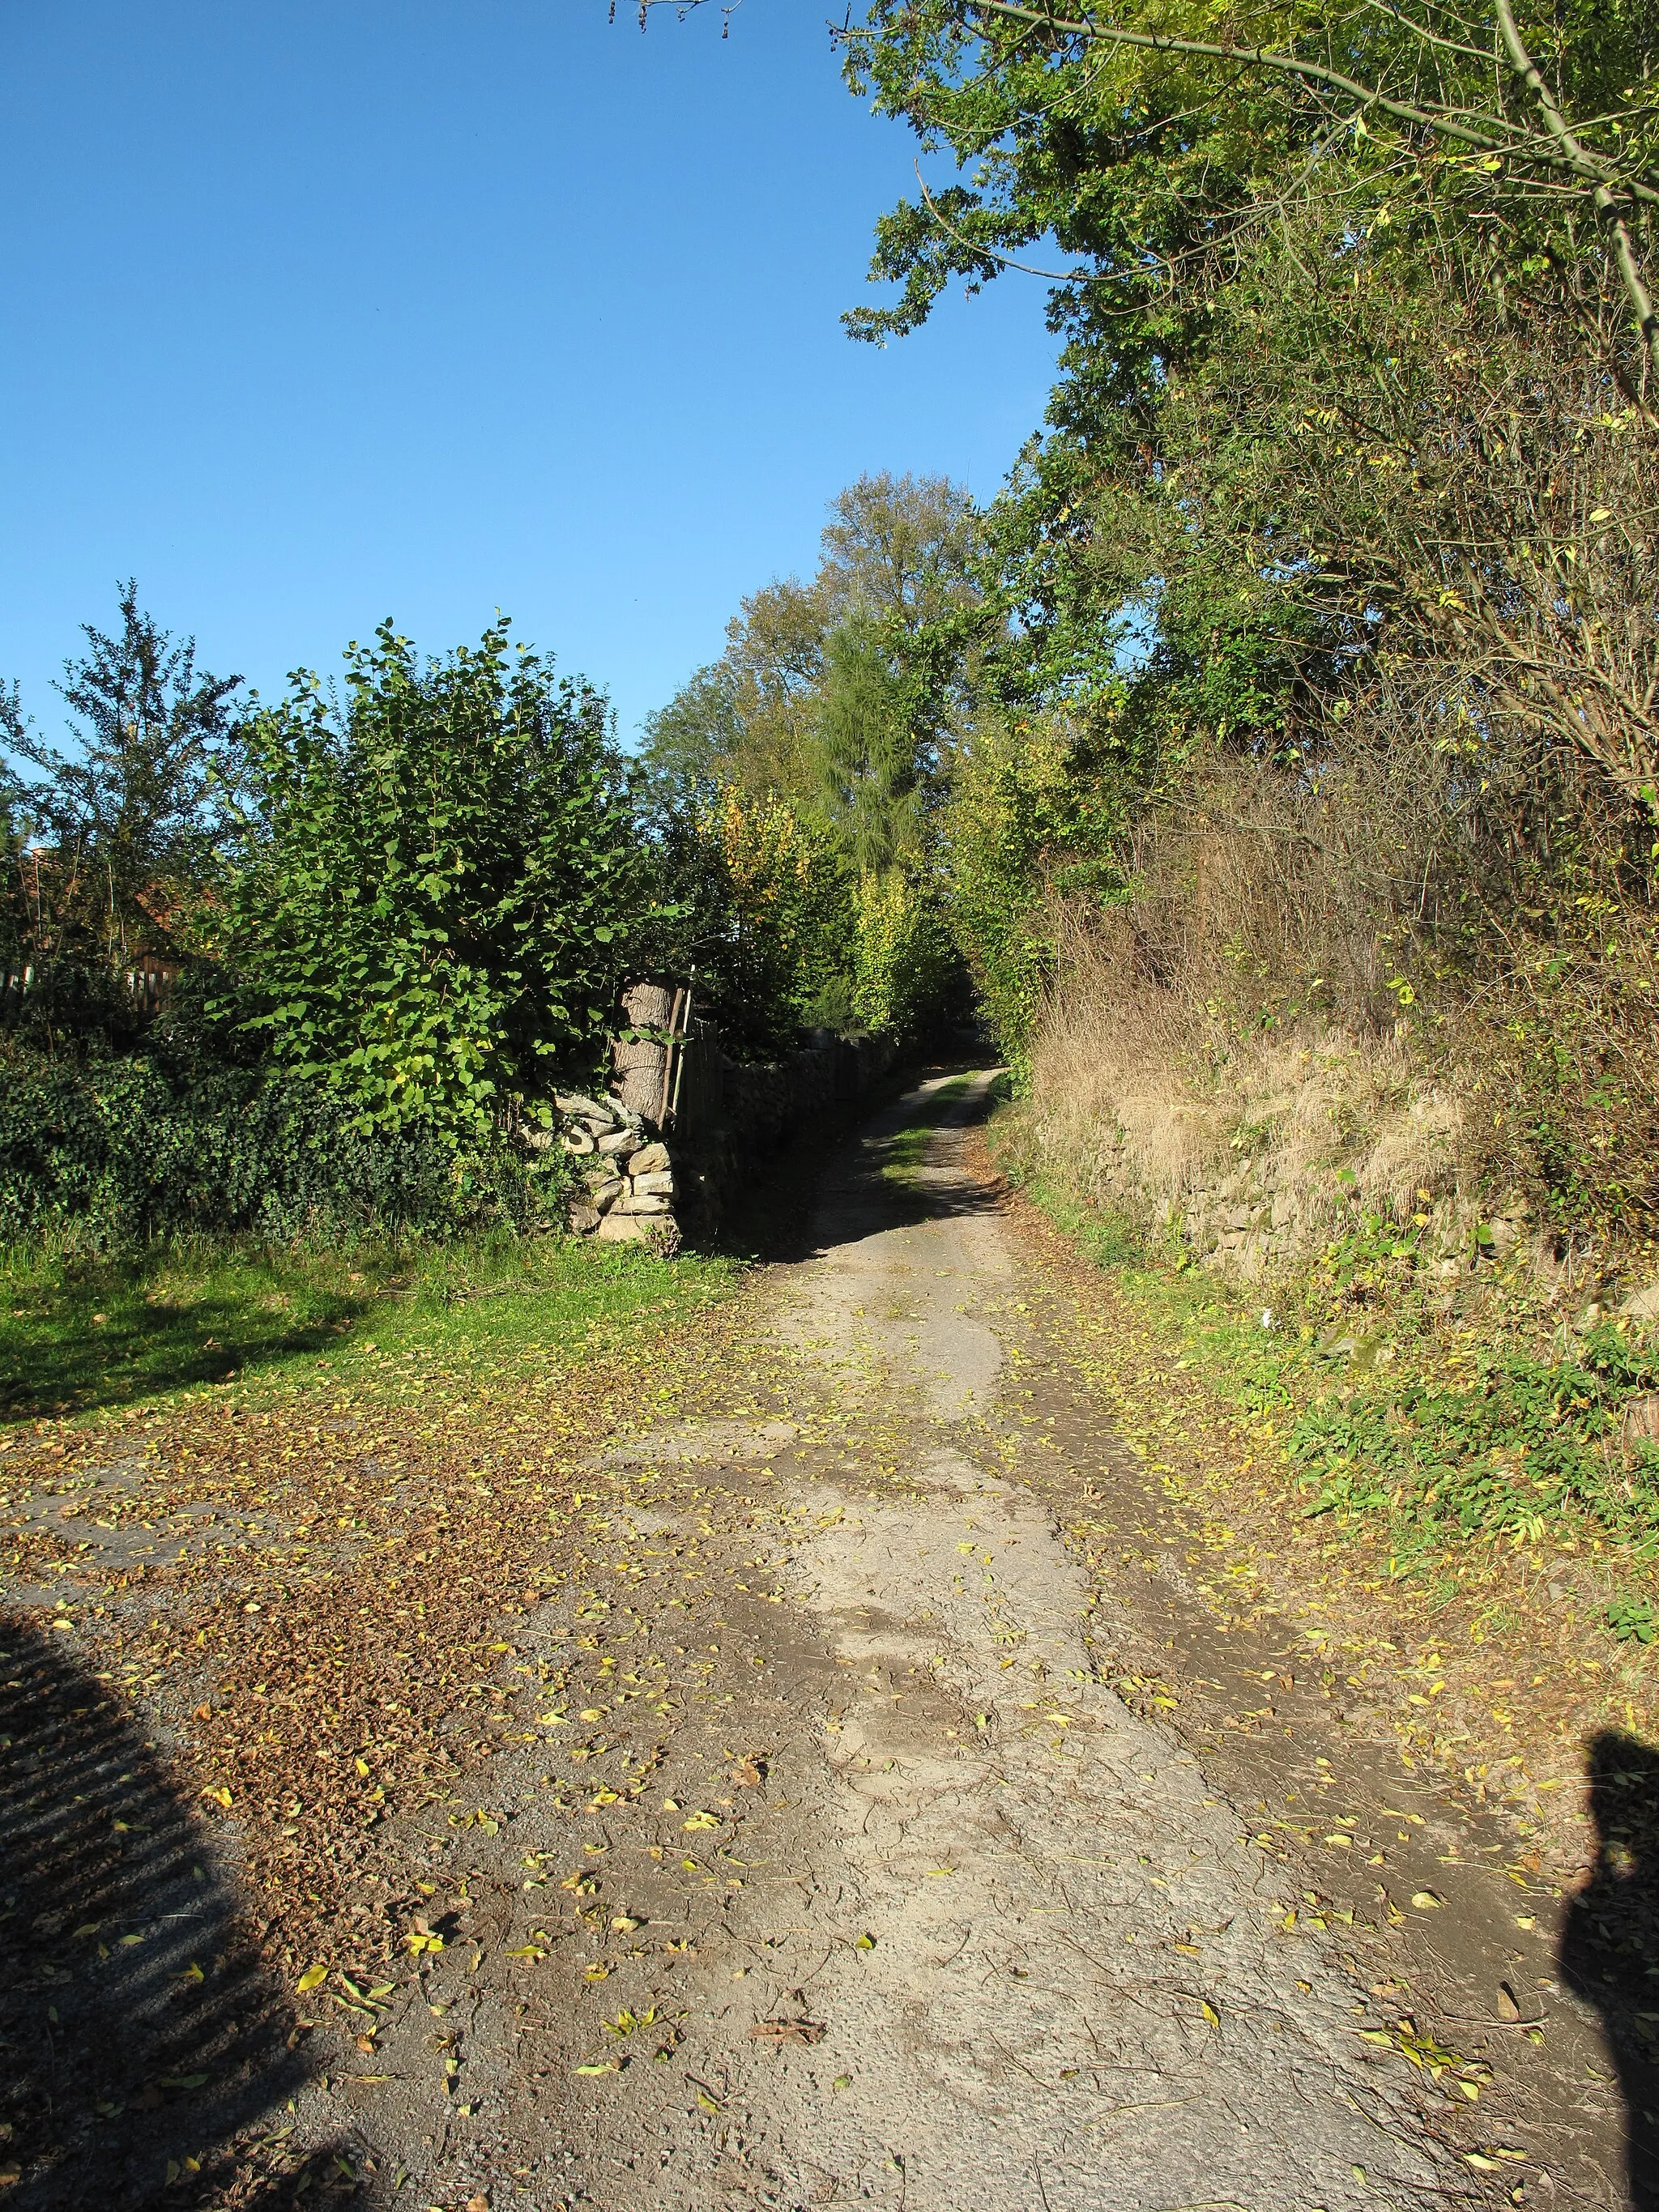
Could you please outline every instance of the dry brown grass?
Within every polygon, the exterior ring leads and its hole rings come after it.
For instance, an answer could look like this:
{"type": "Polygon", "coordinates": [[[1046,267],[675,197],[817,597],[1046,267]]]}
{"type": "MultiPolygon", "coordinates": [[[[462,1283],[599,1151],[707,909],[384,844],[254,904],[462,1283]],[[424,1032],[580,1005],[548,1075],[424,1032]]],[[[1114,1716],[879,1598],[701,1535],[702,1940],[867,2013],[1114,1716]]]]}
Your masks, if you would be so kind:
{"type": "Polygon", "coordinates": [[[1249,1160],[1262,1182],[1297,1190],[1303,1243],[1321,1237],[1340,1209],[1333,1170],[1346,1166],[1364,1199],[1381,1208],[1409,1210],[1419,1193],[1468,1202],[1480,1166],[1467,1141],[1470,1112],[1455,1079],[1426,1067],[1413,1046],[1411,1019],[1389,992],[1389,945],[1363,913],[1375,884],[1296,822],[1316,804],[1251,769],[1218,781],[1181,817],[1143,824],[1137,839],[1134,897],[1103,915],[1068,908],[1055,917],[1062,957],[1031,1048],[1033,1141],[1054,1164],[1063,1159],[1091,1195],[1170,1219],[1249,1160]]]}
{"type": "Polygon", "coordinates": [[[1175,1219],[1203,1192],[1225,1201],[1246,1178],[1295,1216],[1278,1249],[1316,1249],[1354,1201],[1401,1219],[1428,1203],[1448,1227],[1496,1212],[1548,1224],[1541,1242],[1616,1252],[1650,1231],[1646,1126],[1658,1079],[1656,938],[1650,909],[1603,870],[1604,896],[1521,908],[1518,874],[1502,880],[1504,819],[1476,819],[1428,706],[1394,693],[1316,769],[1242,758],[1218,761],[1135,827],[1128,852],[1131,896],[1105,910],[1071,906],[1051,917],[1061,957],[1032,1042],[1029,1142],[1085,1195],[1146,1218],[1175,1219]],[[1513,923],[1505,927],[1497,896],[1507,882],[1513,923]]]}

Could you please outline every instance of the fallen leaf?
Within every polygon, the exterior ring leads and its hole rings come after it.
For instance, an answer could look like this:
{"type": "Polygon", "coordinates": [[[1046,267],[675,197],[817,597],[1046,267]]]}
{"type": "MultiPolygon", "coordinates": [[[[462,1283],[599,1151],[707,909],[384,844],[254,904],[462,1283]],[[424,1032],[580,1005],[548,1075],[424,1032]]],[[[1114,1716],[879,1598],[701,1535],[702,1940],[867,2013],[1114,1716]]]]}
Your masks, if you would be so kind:
{"type": "Polygon", "coordinates": [[[751,2037],[769,2041],[778,2046],[793,2042],[811,2045],[820,2041],[825,2032],[824,2024],[809,2020],[776,2017],[753,2023],[749,2032],[751,2037]]]}
{"type": "Polygon", "coordinates": [[[317,1964],[308,1968],[300,1978],[296,1984],[297,1990],[301,1994],[306,1994],[318,1988],[326,1980],[328,1970],[325,1965],[317,1964]]]}

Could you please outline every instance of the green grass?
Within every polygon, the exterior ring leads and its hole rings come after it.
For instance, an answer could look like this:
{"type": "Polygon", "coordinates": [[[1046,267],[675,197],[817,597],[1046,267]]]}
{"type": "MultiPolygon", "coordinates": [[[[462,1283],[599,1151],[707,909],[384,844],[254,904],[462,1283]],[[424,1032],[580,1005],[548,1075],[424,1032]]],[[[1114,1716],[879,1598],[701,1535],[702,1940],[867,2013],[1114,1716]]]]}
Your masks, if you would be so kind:
{"type": "Polygon", "coordinates": [[[732,1262],[690,1255],[664,1262],[637,1249],[500,1236],[450,1243],[314,1250],[238,1240],[168,1246],[125,1258],[90,1260],[14,1252],[0,1269],[0,1422],[76,1414],[151,1401],[189,1387],[235,1382],[242,1394],[315,1382],[374,1380],[392,1368],[459,1374],[568,1358],[587,1345],[616,1340],[648,1310],[655,1328],[724,1292],[738,1274],[732,1262]]]}
{"type": "Polygon", "coordinates": [[[1609,1323],[1540,1352],[1489,1316],[1440,1340],[1426,1334],[1408,1296],[1369,1289],[1364,1306],[1349,1304],[1328,1267],[1304,1285],[1263,1292],[1260,1300],[1149,1249],[1128,1224],[1094,1211],[1050,1178],[1025,1176],[1024,1188],[1066,1235],[1113,1277],[1123,1296],[1222,1397],[1253,1413],[1274,1415],[1305,1516],[1347,1530],[1379,1519],[1387,1528],[1396,1572],[1417,1571],[1437,1554],[1474,1539],[1535,1543],[1588,1531],[1644,1565],[1659,1554],[1659,1450],[1620,1448],[1625,1407],[1659,1386],[1659,1353],[1634,1340],[1626,1323],[1609,1323]],[[1287,1306],[1264,1328],[1261,1309],[1269,1297],[1287,1306]]]}

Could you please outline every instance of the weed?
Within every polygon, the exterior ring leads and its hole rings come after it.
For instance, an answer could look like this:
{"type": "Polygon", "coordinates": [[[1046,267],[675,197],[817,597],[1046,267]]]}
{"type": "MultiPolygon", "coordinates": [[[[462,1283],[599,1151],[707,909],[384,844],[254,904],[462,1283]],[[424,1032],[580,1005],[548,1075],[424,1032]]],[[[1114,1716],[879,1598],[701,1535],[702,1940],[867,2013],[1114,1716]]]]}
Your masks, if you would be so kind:
{"type": "Polygon", "coordinates": [[[903,1184],[913,1182],[916,1170],[925,1164],[927,1144],[965,1093],[973,1078],[964,1074],[939,1084],[929,1097],[923,1115],[887,1139],[883,1147],[882,1174],[889,1180],[903,1184]]]}
{"type": "Polygon", "coordinates": [[[1659,1609],[1649,1600],[1626,1597],[1616,1600],[1607,1607],[1603,1615],[1604,1623],[1620,1641],[1634,1640],[1648,1645],[1659,1639],[1659,1609]]]}

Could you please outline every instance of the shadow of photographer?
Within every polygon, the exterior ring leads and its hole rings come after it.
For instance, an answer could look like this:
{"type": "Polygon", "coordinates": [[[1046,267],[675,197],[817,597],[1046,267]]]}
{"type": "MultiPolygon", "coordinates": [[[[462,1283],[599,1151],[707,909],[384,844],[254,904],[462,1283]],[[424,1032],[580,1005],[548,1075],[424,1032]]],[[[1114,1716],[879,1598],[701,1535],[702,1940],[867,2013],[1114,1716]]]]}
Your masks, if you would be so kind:
{"type": "Polygon", "coordinates": [[[281,2107],[303,2080],[289,2005],[210,1856],[191,1806],[117,1693],[90,1677],[63,1648],[65,1638],[41,1623],[14,1615],[0,1621],[0,2169],[8,2212],[82,2212],[88,2206],[131,2212],[164,2204],[173,2212],[227,2203],[276,2212],[304,2188],[307,2204],[339,2201],[343,2165],[293,2143],[281,2107]]]}
{"type": "Polygon", "coordinates": [[[1659,2212],[1659,1753],[1618,1731],[1604,1731],[1592,1739],[1588,1759],[1590,1808],[1598,1838],[1597,1857],[1589,1882],[1571,1905],[1562,1934],[1559,1968],[1568,1988],[1597,2010],[1616,2066],[1624,2102],[1628,2199],[1635,2212],[1659,2212]]]}

